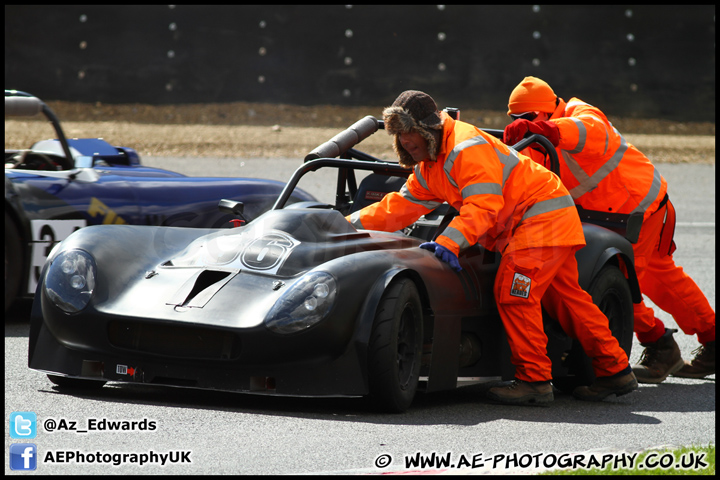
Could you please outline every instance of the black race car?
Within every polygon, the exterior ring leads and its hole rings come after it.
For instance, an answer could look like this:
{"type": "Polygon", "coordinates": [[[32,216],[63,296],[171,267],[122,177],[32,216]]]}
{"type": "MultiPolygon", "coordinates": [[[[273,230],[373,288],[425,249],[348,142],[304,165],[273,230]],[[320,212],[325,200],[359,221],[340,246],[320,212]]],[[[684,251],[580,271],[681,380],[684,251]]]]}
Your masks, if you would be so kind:
{"type": "MultiPolygon", "coordinates": [[[[429,392],[512,378],[515,371],[509,360],[509,348],[491,291],[500,256],[475,245],[459,257],[463,269],[459,274],[418,245],[437,236],[454,214],[445,204],[404,231],[391,233],[357,230],[343,217],[402,185],[410,172],[395,163],[381,161],[352,147],[384,125],[369,115],[313,151],[287,184],[271,210],[239,228],[205,230],[165,227],[118,225],[91,226],[73,233],[52,252],[43,270],[32,313],[29,347],[29,368],[45,372],[58,387],[99,387],[108,381],[293,396],[369,396],[382,410],[406,411],[418,390],[429,392]],[[302,175],[324,168],[337,170],[337,193],[334,205],[312,201],[286,205],[302,175]],[[368,175],[358,184],[358,171],[368,175]]],[[[577,252],[581,283],[609,318],[611,329],[629,355],[632,342],[632,302],[640,299],[630,243],[619,234],[600,226],[585,224],[586,247],[577,252]]],[[[579,344],[567,337],[553,319],[546,320],[555,386],[564,390],[592,380],[592,369],[579,344]]],[[[242,204],[222,200],[221,209],[241,215],[242,204]]],[[[544,137],[533,137],[515,145],[519,150],[535,141],[547,146],[544,137]]]]}

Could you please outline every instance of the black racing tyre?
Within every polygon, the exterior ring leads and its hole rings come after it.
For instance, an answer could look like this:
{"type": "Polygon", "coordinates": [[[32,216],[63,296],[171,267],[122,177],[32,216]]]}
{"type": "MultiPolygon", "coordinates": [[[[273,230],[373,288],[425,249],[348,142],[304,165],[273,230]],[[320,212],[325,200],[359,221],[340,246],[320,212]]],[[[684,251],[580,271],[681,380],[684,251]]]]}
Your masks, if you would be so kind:
{"type": "Polygon", "coordinates": [[[17,227],[11,217],[5,211],[5,312],[7,312],[14,302],[18,295],[22,276],[21,273],[23,261],[23,256],[20,238],[17,227]]]}
{"type": "MultiPolygon", "coordinates": [[[[629,358],[632,346],[633,332],[633,308],[632,295],[627,279],[617,266],[611,265],[606,265],[593,280],[588,291],[593,301],[608,318],[611,332],[629,358]]],[[[569,368],[570,376],[553,379],[553,385],[561,391],[570,392],[576,387],[591,384],[595,377],[590,358],[586,355],[579,342],[575,340],[565,363],[569,368]]]]}
{"type": "Polygon", "coordinates": [[[60,388],[63,389],[91,390],[98,389],[104,386],[106,382],[104,381],[88,380],[84,379],[72,378],[48,374],[47,376],[49,380],[60,388]]]}
{"type": "Polygon", "coordinates": [[[629,358],[631,352],[633,336],[634,318],[632,295],[628,281],[618,267],[611,265],[606,265],[590,285],[589,292],[594,302],[608,318],[611,331],[629,358]]]}
{"type": "Polygon", "coordinates": [[[368,370],[370,399],[375,407],[383,411],[398,413],[404,412],[410,407],[418,387],[423,338],[423,330],[422,307],[419,294],[415,285],[410,279],[401,279],[392,283],[383,294],[375,316],[368,351],[368,370]]]}

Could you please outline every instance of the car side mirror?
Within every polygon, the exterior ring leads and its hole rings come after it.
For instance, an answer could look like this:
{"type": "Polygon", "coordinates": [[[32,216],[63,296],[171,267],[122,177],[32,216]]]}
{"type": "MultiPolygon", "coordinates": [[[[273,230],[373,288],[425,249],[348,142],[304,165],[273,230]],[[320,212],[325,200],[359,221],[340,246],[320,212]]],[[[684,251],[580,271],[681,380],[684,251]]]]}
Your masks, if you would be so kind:
{"type": "Polygon", "coordinates": [[[243,223],[248,223],[248,220],[243,216],[244,208],[244,204],[245,203],[227,199],[223,199],[219,201],[218,207],[221,212],[232,214],[238,216],[243,223]]]}

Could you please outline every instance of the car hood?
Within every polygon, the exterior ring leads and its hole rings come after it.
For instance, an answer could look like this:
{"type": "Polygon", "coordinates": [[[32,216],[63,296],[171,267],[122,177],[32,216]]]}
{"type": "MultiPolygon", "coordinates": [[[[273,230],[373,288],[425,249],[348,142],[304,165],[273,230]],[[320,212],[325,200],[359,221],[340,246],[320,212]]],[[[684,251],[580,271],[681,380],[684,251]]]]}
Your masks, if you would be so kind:
{"type": "Polygon", "coordinates": [[[291,208],[269,211],[243,227],[215,232],[196,239],[179,254],[164,263],[162,267],[193,267],[229,269],[268,275],[276,275],[286,277],[298,275],[332,259],[361,251],[417,247],[420,241],[396,234],[370,234],[364,231],[357,231],[338,211],[318,209],[291,208]]]}
{"type": "MultiPolygon", "coordinates": [[[[184,247],[173,250],[179,253],[160,257],[155,265],[128,265],[129,272],[119,274],[120,269],[111,269],[114,274],[98,280],[98,284],[110,284],[108,292],[98,292],[96,308],[106,314],[139,318],[150,318],[238,328],[252,328],[260,325],[264,317],[285,291],[312,269],[323,269],[334,275],[340,283],[351,282],[353,290],[373,280],[366,260],[360,260],[365,276],[348,278],[348,266],[353,264],[352,259],[341,267],[335,259],[366,251],[408,249],[419,245],[419,240],[392,233],[357,231],[338,211],[315,209],[289,208],[267,212],[246,226],[230,229],[215,230],[208,234],[197,237],[184,247]]],[[[117,256],[107,254],[113,265],[117,265],[117,256]]],[[[420,256],[420,249],[413,248],[414,254],[420,256]]]]}

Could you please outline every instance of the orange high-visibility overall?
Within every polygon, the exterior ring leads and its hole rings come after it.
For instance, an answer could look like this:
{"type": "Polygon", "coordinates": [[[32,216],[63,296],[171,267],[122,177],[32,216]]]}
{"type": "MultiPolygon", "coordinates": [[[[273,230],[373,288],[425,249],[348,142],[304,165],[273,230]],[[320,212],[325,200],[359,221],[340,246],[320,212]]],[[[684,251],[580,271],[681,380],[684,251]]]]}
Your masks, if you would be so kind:
{"type": "MultiPolygon", "coordinates": [[[[637,242],[633,244],[636,270],[642,292],[659,307],[672,315],[680,328],[688,335],[697,334],[701,344],[715,339],[715,314],[707,299],[694,281],[673,260],[674,209],[667,196],[667,182],[650,160],[624,138],[612,125],[600,110],[576,98],[572,98],[567,104],[561,98],[550,120],[558,126],[560,139],[557,149],[560,160],[560,177],[577,204],[588,210],[626,214],[643,213],[643,225],[637,242]]],[[[635,333],[641,343],[654,343],[665,332],[663,322],[656,318],[652,309],[643,302],[634,306],[635,333]]],[[[545,157],[533,149],[524,152],[547,167],[545,157]]]]}
{"type": "Polygon", "coordinates": [[[571,198],[557,176],[472,125],[454,120],[444,114],[442,145],[435,162],[427,160],[417,165],[401,191],[388,194],[380,201],[350,215],[347,219],[357,228],[392,231],[404,228],[445,201],[460,211],[436,241],[456,254],[474,244],[503,253],[495,283],[495,298],[507,335],[518,379],[526,381],[546,381],[551,379],[551,363],[546,353],[547,339],[543,329],[541,301],[548,311],[556,312],[558,320],[568,334],[579,340],[590,357],[597,377],[613,375],[628,367],[627,356],[609,330],[607,319],[578,284],[577,265],[573,254],[585,244],[582,228],[571,198]]]}

